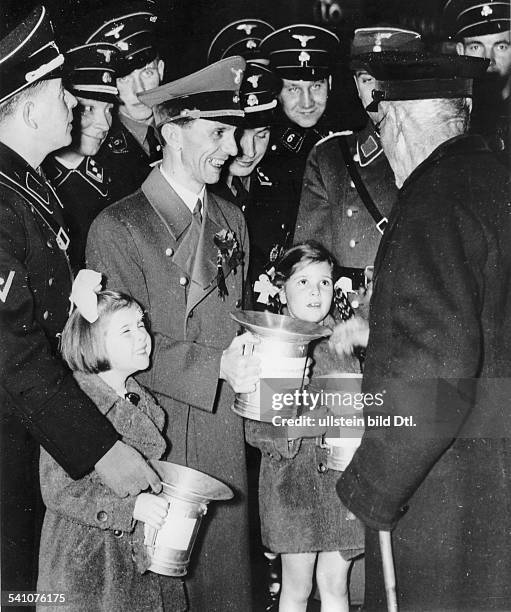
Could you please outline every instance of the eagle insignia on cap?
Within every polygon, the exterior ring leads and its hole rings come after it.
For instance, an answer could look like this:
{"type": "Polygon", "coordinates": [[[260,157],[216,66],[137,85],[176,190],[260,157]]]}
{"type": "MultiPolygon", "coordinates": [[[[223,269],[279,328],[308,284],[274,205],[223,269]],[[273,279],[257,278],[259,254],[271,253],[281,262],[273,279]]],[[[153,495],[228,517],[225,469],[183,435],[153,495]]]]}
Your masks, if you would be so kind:
{"type": "Polygon", "coordinates": [[[99,48],[95,50],[100,54],[104,56],[106,64],[107,63],[109,63],[111,61],[112,49],[101,49],[99,48]]]}
{"type": "Polygon", "coordinates": [[[236,69],[231,67],[231,71],[233,72],[234,76],[234,83],[236,84],[240,84],[242,75],[243,73],[243,69],[236,69]]]}
{"type": "Polygon", "coordinates": [[[250,36],[252,31],[256,26],[255,24],[251,24],[243,23],[244,24],[239,24],[235,29],[245,31],[248,36],[250,36]]]}
{"type": "Polygon", "coordinates": [[[298,59],[300,63],[300,67],[307,67],[306,64],[310,61],[311,57],[310,56],[307,52],[303,51],[299,54],[299,55],[298,59]]]}
{"type": "Polygon", "coordinates": [[[102,76],[102,82],[106,84],[112,82],[112,77],[110,73],[108,72],[104,72],[102,76]]]}
{"type": "Polygon", "coordinates": [[[486,17],[492,14],[493,13],[493,9],[488,5],[484,5],[482,9],[481,10],[481,16],[486,17]]]}
{"type": "Polygon", "coordinates": [[[373,52],[381,52],[382,50],[382,43],[384,39],[388,39],[391,38],[392,34],[391,32],[378,32],[375,36],[375,43],[373,47],[373,52]]]}
{"type": "Polygon", "coordinates": [[[314,35],[305,35],[293,34],[292,37],[299,41],[302,48],[306,47],[308,42],[316,38],[314,35]]]}
{"type": "Polygon", "coordinates": [[[124,29],[125,25],[121,23],[108,32],[107,32],[103,35],[106,37],[112,36],[116,39],[120,39],[120,32],[124,29]]]}
{"type": "Polygon", "coordinates": [[[252,39],[249,39],[246,43],[246,48],[249,49],[254,49],[257,47],[257,43],[252,39]]]}
{"type": "Polygon", "coordinates": [[[259,104],[259,102],[257,96],[254,94],[250,94],[247,99],[247,105],[250,106],[255,106],[259,104]]]}
{"type": "Polygon", "coordinates": [[[249,82],[250,82],[253,88],[257,88],[259,80],[261,76],[260,74],[255,74],[245,79],[249,82]]]}

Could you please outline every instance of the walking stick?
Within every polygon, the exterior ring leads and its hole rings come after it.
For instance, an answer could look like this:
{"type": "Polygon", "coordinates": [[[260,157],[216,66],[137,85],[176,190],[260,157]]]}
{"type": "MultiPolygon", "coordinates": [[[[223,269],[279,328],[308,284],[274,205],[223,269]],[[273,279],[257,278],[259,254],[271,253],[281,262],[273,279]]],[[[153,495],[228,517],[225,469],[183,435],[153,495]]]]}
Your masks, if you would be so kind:
{"type": "Polygon", "coordinates": [[[381,554],[385,588],[388,612],[398,612],[395,571],[393,557],[392,548],[391,531],[379,531],[379,541],[381,554]]]}

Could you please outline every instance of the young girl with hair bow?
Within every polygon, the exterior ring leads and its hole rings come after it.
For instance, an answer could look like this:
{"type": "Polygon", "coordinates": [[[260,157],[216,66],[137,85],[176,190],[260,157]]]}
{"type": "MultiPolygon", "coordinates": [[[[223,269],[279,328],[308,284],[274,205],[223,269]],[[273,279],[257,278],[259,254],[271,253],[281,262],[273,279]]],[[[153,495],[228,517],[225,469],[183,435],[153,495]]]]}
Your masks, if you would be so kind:
{"type": "MultiPolygon", "coordinates": [[[[66,611],[100,610],[109,612],[130,610],[177,611],[186,610],[182,580],[148,572],[149,561],[144,548],[144,523],[156,529],[162,527],[169,505],[164,498],[146,492],[120,499],[102,483],[94,472],[78,480],[72,480],[47,452],[41,449],[40,470],[41,490],[46,509],[40,545],[38,592],[64,593],[66,611]]],[[[149,367],[152,342],[144,323],[144,313],[138,303],[129,296],[113,291],[100,291],[101,275],[91,270],[81,270],[73,285],[71,300],[75,307],[62,331],[61,352],[78,384],[112,423],[124,442],[135,448],[148,459],[159,459],[166,450],[166,444],[161,433],[164,423],[164,413],[148,392],[133,379],[132,375],[149,367]]],[[[45,601],[44,612],[54,608],[45,601]]],[[[60,600],[54,610],[63,609],[60,600]]]]}

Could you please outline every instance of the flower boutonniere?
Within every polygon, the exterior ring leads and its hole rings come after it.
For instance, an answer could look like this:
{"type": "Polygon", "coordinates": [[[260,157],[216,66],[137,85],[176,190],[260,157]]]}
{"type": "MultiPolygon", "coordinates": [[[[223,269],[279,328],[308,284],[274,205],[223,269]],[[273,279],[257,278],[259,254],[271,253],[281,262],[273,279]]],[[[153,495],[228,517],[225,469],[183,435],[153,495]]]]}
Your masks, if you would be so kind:
{"type": "Polygon", "coordinates": [[[234,232],[230,230],[223,229],[214,235],[214,243],[217,248],[217,285],[220,297],[224,300],[228,292],[225,280],[223,269],[224,264],[236,274],[236,268],[242,262],[243,254],[240,249],[238,241],[234,232]]]}

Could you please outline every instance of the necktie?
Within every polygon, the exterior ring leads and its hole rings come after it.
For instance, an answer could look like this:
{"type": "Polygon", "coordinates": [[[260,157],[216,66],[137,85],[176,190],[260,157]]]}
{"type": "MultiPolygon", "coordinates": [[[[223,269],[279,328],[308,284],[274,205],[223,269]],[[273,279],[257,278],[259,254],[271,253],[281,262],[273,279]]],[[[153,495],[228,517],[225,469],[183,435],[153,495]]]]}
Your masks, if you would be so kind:
{"type": "Polygon", "coordinates": [[[146,141],[149,151],[149,161],[151,164],[158,161],[162,158],[161,145],[156,135],[154,127],[150,125],[147,129],[145,141],[146,141]]]}
{"type": "Polygon", "coordinates": [[[202,202],[200,198],[199,197],[193,211],[193,216],[195,219],[201,226],[202,222],[202,202]]]}
{"type": "Polygon", "coordinates": [[[137,393],[133,392],[127,392],[124,397],[134,405],[137,406],[140,400],[140,397],[137,393]]]}

